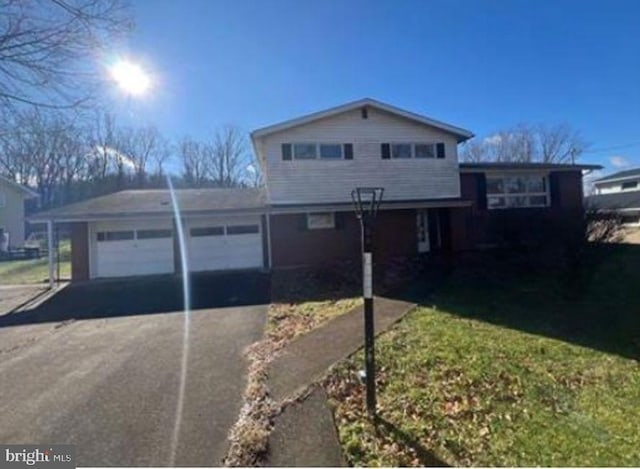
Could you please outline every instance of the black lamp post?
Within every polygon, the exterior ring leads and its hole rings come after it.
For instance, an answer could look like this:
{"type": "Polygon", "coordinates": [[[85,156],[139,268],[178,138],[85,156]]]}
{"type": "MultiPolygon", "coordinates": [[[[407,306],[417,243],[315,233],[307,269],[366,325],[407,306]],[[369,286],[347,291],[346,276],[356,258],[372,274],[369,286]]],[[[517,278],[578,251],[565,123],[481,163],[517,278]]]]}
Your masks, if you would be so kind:
{"type": "Polygon", "coordinates": [[[375,369],[374,346],[374,316],[372,278],[373,263],[372,259],[373,243],[373,223],[384,193],[384,188],[362,187],[353,190],[351,194],[357,218],[360,220],[362,237],[363,283],[365,342],[365,368],[366,390],[366,406],[370,418],[375,418],[376,413],[375,369]]]}

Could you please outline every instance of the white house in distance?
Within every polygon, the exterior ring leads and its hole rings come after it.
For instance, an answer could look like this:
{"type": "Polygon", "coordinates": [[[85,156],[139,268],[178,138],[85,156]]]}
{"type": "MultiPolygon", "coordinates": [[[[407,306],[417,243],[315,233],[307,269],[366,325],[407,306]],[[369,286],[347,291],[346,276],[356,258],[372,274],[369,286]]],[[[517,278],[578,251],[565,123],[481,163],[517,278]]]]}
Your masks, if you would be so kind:
{"type": "Polygon", "coordinates": [[[617,172],[594,181],[594,186],[595,194],[586,198],[587,205],[601,210],[618,212],[622,216],[622,220],[625,225],[636,227],[640,226],[640,168],[617,172]]]}
{"type": "Polygon", "coordinates": [[[25,240],[25,219],[24,212],[25,200],[39,197],[36,192],[15,182],[8,178],[0,175],[0,251],[5,250],[9,247],[17,247],[23,245],[25,240]]]}

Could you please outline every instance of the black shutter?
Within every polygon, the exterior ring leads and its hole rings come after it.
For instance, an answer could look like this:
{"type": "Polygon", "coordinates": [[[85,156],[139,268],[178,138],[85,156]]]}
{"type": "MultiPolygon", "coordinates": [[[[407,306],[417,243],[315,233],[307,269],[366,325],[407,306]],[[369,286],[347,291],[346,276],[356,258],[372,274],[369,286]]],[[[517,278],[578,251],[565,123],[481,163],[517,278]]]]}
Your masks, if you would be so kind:
{"type": "Polygon", "coordinates": [[[353,144],[349,143],[347,143],[343,145],[344,154],[344,158],[347,160],[352,160],[353,158],[353,144]]]}
{"type": "Polygon", "coordinates": [[[308,230],[307,213],[303,213],[298,215],[298,230],[301,231],[306,231],[308,230]]]}
{"type": "Polygon", "coordinates": [[[561,207],[561,198],[560,194],[561,194],[560,188],[559,173],[551,173],[548,178],[549,182],[550,206],[555,207],[561,207]]]}
{"type": "Polygon", "coordinates": [[[437,143],[436,147],[437,153],[437,158],[440,159],[444,159],[445,157],[445,144],[443,143],[437,143]]]}
{"type": "Polygon", "coordinates": [[[390,159],[390,144],[388,143],[382,143],[381,146],[381,155],[382,159],[390,159]]]}
{"type": "Polygon", "coordinates": [[[482,173],[478,174],[477,189],[477,203],[478,209],[483,210],[487,210],[487,187],[486,174],[482,173]]]}
{"type": "Polygon", "coordinates": [[[286,143],[282,144],[282,160],[292,160],[292,145],[289,143],[286,143]]]}
{"type": "Polygon", "coordinates": [[[345,218],[346,214],[343,212],[335,212],[334,214],[335,228],[337,230],[343,230],[345,225],[345,218]]]}

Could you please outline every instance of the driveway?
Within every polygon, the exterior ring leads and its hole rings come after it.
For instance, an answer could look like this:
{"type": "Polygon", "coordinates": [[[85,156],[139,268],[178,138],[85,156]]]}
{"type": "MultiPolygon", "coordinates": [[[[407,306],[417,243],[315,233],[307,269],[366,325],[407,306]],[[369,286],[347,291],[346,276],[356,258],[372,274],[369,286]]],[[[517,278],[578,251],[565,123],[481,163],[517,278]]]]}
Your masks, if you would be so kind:
{"type": "Polygon", "coordinates": [[[245,385],[247,364],[242,355],[243,348],[261,337],[266,316],[265,304],[195,310],[190,316],[184,403],[180,421],[176,417],[179,396],[185,320],[183,312],[151,313],[149,298],[168,296],[167,292],[157,289],[167,284],[149,282],[141,285],[135,282],[94,284],[68,287],[36,310],[0,318],[0,443],[57,443],[76,444],[78,466],[154,466],[171,465],[205,466],[219,465],[226,452],[228,431],[238,417],[245,385]],[[66,308],[73,297],[80,299],[80,305],[89,305],[90,314],[82,314],[81,307],[66,308]],[[176,431],[178,436],[174,461],[171,456],[176,431]],[[147,295],[137,299],[133,293],[147,295]]]}

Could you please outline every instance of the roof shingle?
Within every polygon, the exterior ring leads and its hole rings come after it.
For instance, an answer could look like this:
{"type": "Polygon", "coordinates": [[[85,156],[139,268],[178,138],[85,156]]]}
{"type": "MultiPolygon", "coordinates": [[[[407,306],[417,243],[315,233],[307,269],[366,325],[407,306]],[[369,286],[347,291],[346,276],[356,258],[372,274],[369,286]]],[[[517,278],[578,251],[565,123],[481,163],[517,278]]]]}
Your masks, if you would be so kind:
{"type": "MultiPolygon", "coordinates": [[[[52,219],[73,219],[127,217],[145,215],[168,215],[172,213],[173,209],[169,190],[126,190],[95,198],[34,214],[29,219],[33,221],[52,219]]],[[[262,189],[240,188],[229,189],[179,189],[175,191],[181,213],[211,213],[233,211],[245,211],[260,210],[265,207],[265,198],[262,189]]]]}

